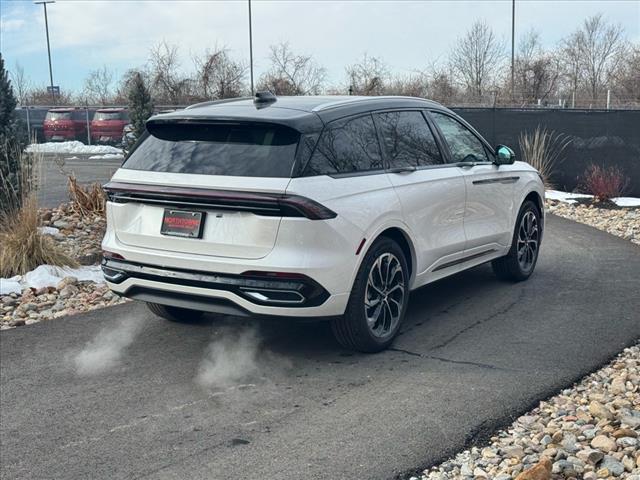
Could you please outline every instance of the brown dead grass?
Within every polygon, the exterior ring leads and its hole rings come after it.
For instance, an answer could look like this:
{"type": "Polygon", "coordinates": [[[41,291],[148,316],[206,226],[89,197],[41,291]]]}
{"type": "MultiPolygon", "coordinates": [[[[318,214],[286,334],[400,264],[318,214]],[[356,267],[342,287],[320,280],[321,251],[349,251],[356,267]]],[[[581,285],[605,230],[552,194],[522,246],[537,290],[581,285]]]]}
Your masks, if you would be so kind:
{"type": "Polygon", "coordinates": [[[68,188],[71,201],[71,206],[74,211],[84,217],[94,215],[105,216],[106,198],[104,191],[99,183],[95,183],[85,186],[78,184],[75,175],[71,174],[68,178],[68,188]]]}
{"type": "Polygon", "coordinates": [[[24,200],[22,207],[7,214],[0,218],[0,277],[11,277],[15,275],[22,275],[43,264],[77,267],[77,263],[65,254],[54,244],[52,240],[38,231],[40,223],[38,216],[37,202],[33,196],[24,200]]]}

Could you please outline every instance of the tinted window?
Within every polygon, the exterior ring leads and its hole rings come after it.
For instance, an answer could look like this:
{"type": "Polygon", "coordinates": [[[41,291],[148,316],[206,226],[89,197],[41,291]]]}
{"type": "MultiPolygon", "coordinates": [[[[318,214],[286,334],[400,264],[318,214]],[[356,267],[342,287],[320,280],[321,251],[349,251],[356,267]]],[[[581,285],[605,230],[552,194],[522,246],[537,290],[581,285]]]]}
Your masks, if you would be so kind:
{"type": "Polygon", "coordinates": [[[46,115],[46,120],[71,120],[72,118],[72,114],[70,111],[66,112],[53,112],[49,111],[46,115]]]}
{"type": "Polygon", "coordinates": [[[294,162],[299,133],[286,127],[268,126],[193,124],[186,125],[172,124],[150,126],[153,135],[148,135],[130,155],[122,167],[126,169],[181,173],[237,176],[274,177],[290,177],[294,162]]]}
{"type": "Polygon", "coordinates": [[[309,162],[305,171],[306,176],[367,171],[371,170],[382,169],[382,161],[375,127],[371,115],[351,119],[336,121],[328,126],[321,135],[314,153],[309,162]]]}
{"type": "Polygon", "coordinates": [[[483,144],[474,134],[458,121],[446,115],[435,112],[432,112],[433,119],[441,131],[449,147],[452,156],[451,163],[464,162],[470,162],[489,161],[483,144]]]}
{"type": "Polygon", "coordinates": [[[391,168],[395,167],[412,166],[417,167],[442,163],[442,159],[434,137],[421,112],[415,111],[406,111],[404,112],[390,112],[378,114],[379,124],[381,135],[381,141],[391,168]]]}
{"type": "Polygon", "coordinates": [[[99,121],[112,120],[123,120],[124,118],[123,112],[96,112],[93,118],[93,120],[99,121]]]}

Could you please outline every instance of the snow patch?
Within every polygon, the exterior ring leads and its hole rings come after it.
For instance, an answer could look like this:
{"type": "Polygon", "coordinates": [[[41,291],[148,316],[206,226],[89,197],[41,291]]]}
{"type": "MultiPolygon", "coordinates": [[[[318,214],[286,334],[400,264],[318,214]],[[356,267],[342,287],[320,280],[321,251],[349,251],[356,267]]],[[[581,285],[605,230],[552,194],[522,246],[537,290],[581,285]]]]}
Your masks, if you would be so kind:
{"type": "Polygon", "coordinates": [[[617,197],[612,199],[612,200],[617,206],[622,207],[640,207],[640,198],[632,197],[617,197]]]}
{"type": "Polygon", "coordinates": [[[26,149],[27,152],[70,154],[115,154],[122,155],[122,150],[113,146],[103,145],[86,145],[79,141],[70,141],[66,142],[50,142],[38,144],[30,144],[26,149]]]}
{"type": "Polygon", "coordinates": [[[114,160],[119,159],[123,159],[125,155],[116,153],[111,153],[109,154],[97,155],[93,155],[89,157],[89,160],[101,160],[99,159],[108,160],[112,159],[114,160]]]}
{"type": "Polygon", "coordinates": [[[21,276],[16,276],[9,278],[0,278],[0,295],[8,295],[12,293],[20,293],[22,289],[19,280],[21,276]]]}
{"type": "Polygon", "coordinates": [[[81,281],[90,281],[96,283],[105,283],[100,265],[84,266],[78,268],[60,267],[49,265],[40,265],[35,269],[21,276],[16,276],[9,278],[0,278],[0,295],[6,295],[12,293],[19,293],[26,288],[32,288],[37,289],[47,287],[55,287],[64,277],[74,277],[81,281]]]}
{"type": "MultiPolygon", "coordinates": [[[[577,203],[576,199],[592,199],[593,195],[575,193],[571,193],[554,190],[546,190],[546,199],[559,201],[564,203],[573,204],[577,203]]],[[[640,207],[640,198],[634,197],[617,197],[610,200],[620,207],[640,207]]]]}
{"type": "Polygon", "coordinates": [[[592,195],[573,193],[566,192],[554,190],[547,190],[545,195],[546,199],[560,201],[566,203],[573,204],[577,203],[576,199],[589,199],[594,197],[592,195]]]}

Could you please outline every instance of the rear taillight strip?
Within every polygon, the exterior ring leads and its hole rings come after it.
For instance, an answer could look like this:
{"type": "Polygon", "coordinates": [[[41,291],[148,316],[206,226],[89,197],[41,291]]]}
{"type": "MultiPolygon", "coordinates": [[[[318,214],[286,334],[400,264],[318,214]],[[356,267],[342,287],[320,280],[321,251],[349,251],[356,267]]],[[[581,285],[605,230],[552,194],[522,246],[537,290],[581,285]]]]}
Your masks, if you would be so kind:
{"type": "Polygon", "coordinates": [[[120,182],[109,182],[103,187],[110,201],[117,203],[124,203],[131,202],[169,205],[179,207],[192,207],[247,211],[260,215],[304,217],[313,220],[321,220],[334,218],[338,215],[331,210],[315,201],[298,195],[290,195],[219,190],[124,183],[120,182]]]}

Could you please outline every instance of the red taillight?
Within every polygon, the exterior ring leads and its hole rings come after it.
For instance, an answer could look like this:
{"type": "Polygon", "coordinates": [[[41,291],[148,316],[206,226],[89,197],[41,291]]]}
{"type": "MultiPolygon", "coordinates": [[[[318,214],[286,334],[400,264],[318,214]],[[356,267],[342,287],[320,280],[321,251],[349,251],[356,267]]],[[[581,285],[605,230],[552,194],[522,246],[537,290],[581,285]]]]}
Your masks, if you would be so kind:
{"type": "Polygon", "coordinates": [[[104,250],[103,249],[102,254],[103,258],[107,259],[118,260],[125,260],[125,258],[121,255],[117,253],[104,250]]]}
{"type": "Polygon", "coordinates": [[[131,184],[120,182],[110,182],[102,187],[107,194],[110,201],[120,202],[137,201],[144,203],[183,203],[185,207],[189,207],[189,202],[196,202],[216,208],[232,209],[237,208],[263,215],[302,216],[312,220],[322,220],[335,218],[337,214],[319,203],[303,196],[293,195],[225,190],[213,190],[198,188],[140,184],[131,184]]]}
{"type": "Polygon", "coordinates": [[[279,203],[284,206],[292,208],[311,220],[322,220],[335,218],[337,214],[323,205],[308,198],[295,195],[288,195],[279,199],[279,203]]]}

